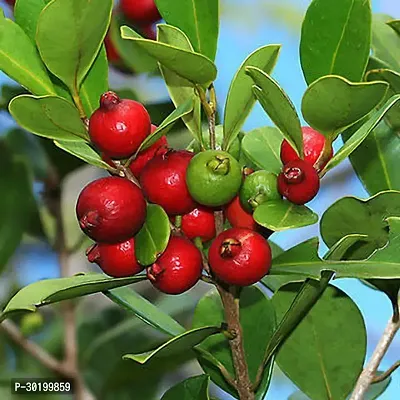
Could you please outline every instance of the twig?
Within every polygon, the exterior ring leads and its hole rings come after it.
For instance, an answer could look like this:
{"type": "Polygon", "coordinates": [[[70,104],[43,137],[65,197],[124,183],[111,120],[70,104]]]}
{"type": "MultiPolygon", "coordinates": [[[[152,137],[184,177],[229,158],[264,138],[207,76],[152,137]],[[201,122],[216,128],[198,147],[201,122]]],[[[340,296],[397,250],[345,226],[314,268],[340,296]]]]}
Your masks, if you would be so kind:
{"type": "Polygon", "coordinates": [[[357,383],[351,396],[350,400],[363,400],[367,391],[369,387],[374,381],[376,372],[382,360],[388,349],[396,334],[400,328],[400,320],[395,320],[391,318],[388,323],[383,334],[378,343],[373,353],[371,358],[359,377],[357,383]]]}
{"type": "Polygon", "coordinates": [[[387,378],[394,372],[396,371],[396,369],[400,367],[400,360],[395,363],[387,370],[383,373],[374,377],[372,381],[373,384],[381,382],[387,378]]]}

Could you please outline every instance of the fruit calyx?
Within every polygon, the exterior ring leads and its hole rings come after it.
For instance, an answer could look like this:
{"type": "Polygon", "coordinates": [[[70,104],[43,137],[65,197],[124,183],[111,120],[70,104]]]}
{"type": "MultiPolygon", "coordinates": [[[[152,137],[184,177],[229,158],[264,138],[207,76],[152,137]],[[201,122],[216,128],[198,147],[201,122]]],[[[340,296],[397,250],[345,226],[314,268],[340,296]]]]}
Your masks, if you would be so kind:
{"type": "Polygon", "coordinates": [[[226,175],[229,173],[230,169],[230,161],[228,157],[224,157],[217,154],[214,158],[207,163],[207,167],[214,173],[220,175],[226,175]]]}
{"type": "Polygon", "coordinates": [[[100,253],[97,244],[93,244],[87,249],[85,253],[89,262],[93,263],[100,260],[100,253]]]}
{"type": "Polygon", "coordinates": [[[300,167],[298,166],[292,166],[288,165],[283,168],[282,173],[286,183],[289,184],[297,184],[301,183],[304,179],[304,173],[300,167]]]}
{"type": "Polygon", "coordinates": [[[162,274],[164,272],[164,268],[158,264],[156,263],[152,264],[147,270],[147,277],[151,282],[155,282],[156,281],[158,276],[162,274]]]}
{"type": "Polygon", "coordinates": [[[220,248],[220,253],[223,258],[233,258],[238,254],[240,253],[241,249],[241,243],[237,239],[231,238],[227,238],[229,239],[224,240],[220,248]]]}
{"type": "Polygon", "coordinates": [[[115,106],[121,102],[121,100],[118,95],[114,92],[112,91],[108,91],[101,95],[100,102],[100,108],[106,110],[110,110],[115,107],[115,106]]]}

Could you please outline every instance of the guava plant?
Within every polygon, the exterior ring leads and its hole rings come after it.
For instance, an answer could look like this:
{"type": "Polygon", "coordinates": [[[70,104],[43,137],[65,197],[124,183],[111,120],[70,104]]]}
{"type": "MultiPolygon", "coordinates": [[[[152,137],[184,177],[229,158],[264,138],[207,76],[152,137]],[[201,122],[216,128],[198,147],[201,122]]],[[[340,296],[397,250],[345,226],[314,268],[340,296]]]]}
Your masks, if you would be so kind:
{"type": "MultiPolygon", "coordinates": [[[[40,143],[53,158],[53,165],[66,156],[102,169],[107,175],[84,186],[76,202],[77,224],[92,242],[86,253],[89,262],[98,264],[102,272],[68,275],[68,258],[82,246],[68,246],[61,209],[60,190],[65,171],[48,168],[43,176],[34,169],[35,179],[44,182],[44,205],[55,229],[48,229],[42,221],[43,236],[59,253],[63,277],[43,280],[19,289],[5,305],[1,316],[3,332],[55,374],[75,380],[76,397],[81,399],[94,382],[82,372],[86,361],[77,355],[84,348],[76,348],[74,316],[77,298],[98,292],[165,335],[157,346],[135,347],[120,354],[127,372],[134,366],[128,382],[138,394],[144,385],[156,386],[157,378],[172,366],[196,357],[204,373],[183,381],[165,392],[162,399],[210,400],[210,381],[235,398],[243,400],[264,399],[276,364],[299,389],[293,398],[328,400],[376,398],[384,392],[398,363],[386,372],[377,369],[400,326],[398,299],[400,280],[400,176],[398,169],[400,114],[400,21],[384,16],[372,16],[369,0],[313,0],[307,10],[301,30],[300,59],[307,87],[302,99],[301,114],[309,126],[300,126],[299,111],[271,75],[281,48],[273,43],[262,46],[247,57],[234,76],[226,100],[219,98],[215,90],[219,11],[218,0],[159,0],[121,1],[113,15],[113,0],[16,0],[15,21],[0,17],[0,68],[22,86],[20,92],[9,101],[8,110],[20,127],[42,138],[40,143]],[[174,107],[162,121],[153,121],[149,106],[109,89],[105,40],[110,61],[129,72],[162,75],[174,107]],[[357,304],[331,281],[342,278],[354,278],[387,295],[393,306],[393,315],[371,360],[366,361],[366,328],[357,304]],[[62,362],[22,337],[12,320],[19,322],[23,313],[36,312],[39,307],[60,302],[65,322],[66,345],[62,362]],[[308,204],[325,184],[323,177],[348,157],[371,198],[344,197],[331,205],[319,220],[308,204]],[[207,292],[195,305],[190,323],[183,326],[170,315],[138,294],[133,283],[146,282],[152,291],[179,296],[202,281],[209,286],[207,292]],[[309,239],[285,251],[274,244],[274,233],[318,223],[329,252],[320,257],[318,238],[309,239]],[[257,101],[274,124],[243,133],[245,120],[257,101]],[[166,136],[181,122],[194,139],[185,149],[171,147],[166,136]],[[142,367],[152,379],[133,380],[142,367]],[[333,143],[341,136],[343,143],[334,154],[333,143]],[[148,34],[159,19],[156,38],[148,34]]],[[[11,139],[3,144],[2,174],[13,176],[14,185],[8,189],[3,224],[24,226],[36,211],[29,181],[33,166],[23,162],[11,139]]],[[[13,252],[21,237],[22,232],[7,239],[13,252]]],[[[140,395],[141,399],[155,398],[153,394],[140,395]]],[[[121,379],[122,371],[112,379],[121,379]]]]}

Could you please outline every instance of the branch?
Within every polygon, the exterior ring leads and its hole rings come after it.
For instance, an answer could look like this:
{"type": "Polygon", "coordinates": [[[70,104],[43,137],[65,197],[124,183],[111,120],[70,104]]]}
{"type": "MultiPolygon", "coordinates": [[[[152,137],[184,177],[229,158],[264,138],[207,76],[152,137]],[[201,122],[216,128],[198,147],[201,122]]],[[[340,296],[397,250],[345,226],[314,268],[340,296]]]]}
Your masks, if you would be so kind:
{"type": "Polygon", "coordinates": [[[371,358],[359,377],[358,381],[352,394],[350,400],[363,400],[367,391],[369,387],[374,381],[376,372],[382,360],[388,349],[396,334],[400,328],[400,321],[393,318],[391,318],[388,323],[383,334],[376,347],[371,358]]]}
{"type": "Polygon", "coordinates": [[[373,384],[378,383],[383,381],[387,378],[394,372],[396,371],[396,369],[400,367],[400,361],[398,361],[392,365],[388,370],[381,374],[374,377],[372,381],[373,384]]]}

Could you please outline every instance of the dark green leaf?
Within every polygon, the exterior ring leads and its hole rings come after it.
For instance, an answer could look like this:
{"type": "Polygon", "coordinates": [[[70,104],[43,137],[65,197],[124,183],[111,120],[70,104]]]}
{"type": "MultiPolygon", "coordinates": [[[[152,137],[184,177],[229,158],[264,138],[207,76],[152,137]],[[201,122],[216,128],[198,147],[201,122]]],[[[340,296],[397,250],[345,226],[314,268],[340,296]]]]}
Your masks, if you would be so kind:
{"type": "Polygon", "coordinates": [[[22,95],[15,98],[10,102],[9,109],[11,114],[20,126],[37,135],[53,139],[69,141],[83,141],[87,139],[88,135],[80,117],[78,110],[70,103],[62,98],[54,96],[37,97],[29,95],[22,95]]]}
{"type": "MultiPolygon", "coordinates": [[[[161,65],[159,66],[171,98],[176,107],[178,107],[191,99],[193,100],[193,112],[182,119],[195,138],[201,143],[202,139],[201,120],[201,105],[199,97],[195,93],[194,85],[189,81],[181,77],[171,70],[161,65]]],[[[174,27],[167,25],[158,25],[158,40],[163,43],[176,46],[185,50],[193,52],[193,49],[187,37],[179,30],[174,27]]]]}
{"type": "Polygon", "coordinates": [[[339,76],[331,76],[323,77],[312,83],[304,94],[302,101],[302,112],[305,119],[313,128],[334,139],[339,131],[361,119],[378,105],[385,95],[388,85],[384,82],[353,83],[339,76]]]}
{"type": "MultiPolygon", "coordinates": [[[[396,95],[391,98],[380,108],[372,113],[364,124],[358,129],[352,135],[328,163],[325,168],[325,170],[329,170],[333,168],[350,155],[358,148],[369,135],[375,137],[374,133],[371,134],[390,109],[398,104],[400,99],[400,95],[396,95]]],[[[363,159],[363,165],[371,167],[370,163],[371,159],[363,159]]]]}
{"type": "Polygon", "coordinates": [[[99,154],[91,147],[85,142],[61,141],[54,141],[54,144],[61,149],[91,165],[104,169],[108,169],[111,167],[107,163],[103,161],[99,154]]]}
{"type": "Polygon", "coordinates": [[[390,27],[396,31],[399,36],[400,34],[400,20],[398,19],[394,19],[387,22],[387,23],[390,27]]]}
{"type": "Polygon", "coordinates": [[[252,66],[257,67],[267,73],[271,73],[276,63],[280,49],[280,45],[268,45],[260,48],[251,53],[240,66],[233,79],[230,86],[225,106],[224,123],[224,148],[228,149],[237,135],[255,103],[255,99],[252,92],[253,80],[246,73],[246,67],[252,66]]]}
{"type": "Polygon", "coordinates": [[[206,57],[198,53],[187,51],[175,46],[142,38],[138,35],[130,28],[124,25],[121,29],[121,34],[123,39],[131,40],[138,44],[143,49],[146,51],[164,66],[184,78],[194,83],[204,84],[208,84],[215,80],[217,74],[217,70],[213,62],[206,57]]]}
{"type": "Polygon", "coordinates": [[[4,17],[2,10],[0,13],[0,69],[11,78],[20,84],[34,94],[39,95],[50,95],[55,94],[55,90],[44,66],[34,45],[21,27],[11,20],[4,17]]]}
{"type": "MultiPolygon", "coordinates": [[[[341,290],[333,286],[328,286],[311,310],[294,330],[278,351],[277,362],[282,371],[305,393],[312,398],[320,400],[326,399],[345,400],[355,383],[362,368],[366,352],[366,332],[362,316],[355,303],[341,290]],[[341,340],[336,340],[339,332],[341,340]]],[[[299,284],[289,284],[278,291],[273,297],[272,301],[279,319],[284,316],[300,288],[299,284]]]]}
{"type": "Polygon", "coordinates": [[[189,378],[181,382],[170,389],[164,394],[161,400],[209,400],[208,392],[209,380],[209,376],[205,375],[201,375],[195,377],[189,378]]]}
{"type": "Polygon", "coordinates": [[[302,26],[300,49],[300,56],[303,72],[308,84],[325,75],[339,75],[352,81],[357,82],[362,79],[369,56],[371,36],[371,6],[369,1],[361,0],[341,0],[333,2],[329,0],[313,0],[310,5],[305,16],[302,26]]]}
{"type": "Polygon", "coordinates": [[[14,8],[14,15],[15,21],[25,32],[29,37],[34,44],[35,42],[37,27],[37,23],[41,12],[46,5],[46,0],[21,0],[16,2],[14,8]]]}
{"type": "Polygon", "coordinates": [[[193,46],[195,51],[204,55],[213,61],[216,55],[219,26],[219,0],[181,0],[175,3],[168,0],[156,0],[157,7],[165,21],[169,24],[177,27],[185,33],[193,46]]]}
{"type": "Polygon", "coordinates": [[[143,226],[135,237],[135,250],[136,256],[140,264],[146,266],[153,264],[166,248],[167,247],[170,235],[170,222],[168,216],[163,209],[163,208],[158,205],[148,203],[146,220],[143,226]]]}
{"type": "Polygon", "coordinates": [[[105,292],[105,295],[118,305],[132,312],[143,321],[153,327],[171,336],[182,334],[186,330],[178,322],[133,290],[127,287],[122,287],[105,292]]]}
{"type": "Polygon", "coordinates": [[[97,274],[91,273],[84,275],[78,275],[70,277],[43,280],[35,282],[21,289],[7,304],[0,316],[0,321],[10,317],[12,315],[24,311],[29,311],[34,312],[39,307],[49,304],[98,292],[101,292],[145,280],[146,275],[140,275],[124,278],[112,278],[102,274],[97,274]]]}
{"type": "Polygon", "coordinates": [[[265,111],[281,131],[284,136],[301,157],[303,153],[303,139],[300,122],[294,106],[289,98],[276,81],[275,81],[267,74],[258,68],[252,67],[246,67],[246,72],[250,75],[257,86],[253,88],[253,92],[265,111]]]}
{"type": "Polygon", "coordinates": [[[76,97],[78,94],[81,83],[92,65],[99,51],[108,28],[113,4],[112,0],[57,0],[49,3],[40,15],[37,28],[36,39],[41,56],[49,70],[63,82],[76,97]]]}
{"type": "MultiPolygon", "coordinates": [[[[259,366],[263,357],[263,352],[273,333],[275,325],[275,315],[270,301],[258,288],[254,287],[246,287],[242,290],[240,298],[240,320],[243,330],[245,352],[249,370],[250,378],[254,381],[259,366]]],[[[199,346],[201,350],[198,359],[206,373],[210,375],[212,380],[224,390],[238,398],[236,391],[226,383],[218,369],[217,363],[221,363],[233,377],[235,376],[232,358],[229,345],[227,339],[221,335],[209,338],[199,346]],[[204,352],[208,353],[207,359],[203,354],[204,352]],[[217,362],[212,362],[214,357],[217,362]]],[[[212,324],[219,324],[224,321],[225,317],[220,298],[216,290],[211,290],[198,302],[193,319],[193,326],[196,327],[212,324]]],[[[256,400],[262,400],[266,394],[271,376],[271,363],[266,369],[262,383],[259,389],[256,393],[256,400]]]]}
{"type": "Polygon", "coordinates": [[[203,341],[210,336],[221,333],[221,328],[216,326],[205,326],[198,328],[194,328],[174,337],[156,349],[140,354],[127,354],[122,357],[125,359],[129,359],[137,362],[141,364],[145,364],[152,359],[157,358],[173,357],[175,355],[189,350],[203,341]]]}
{"type": "Polygon", "coordinates": [[[257,207],[253,215],[254,218],[257,223],[273,231],[279,231],[297,228],[314,224],[318,222],[318,215],[313,212],[312,210],[305,206],[296,205],[286,200],[277,200],[275,201],[269,201],[257,207]]]}

